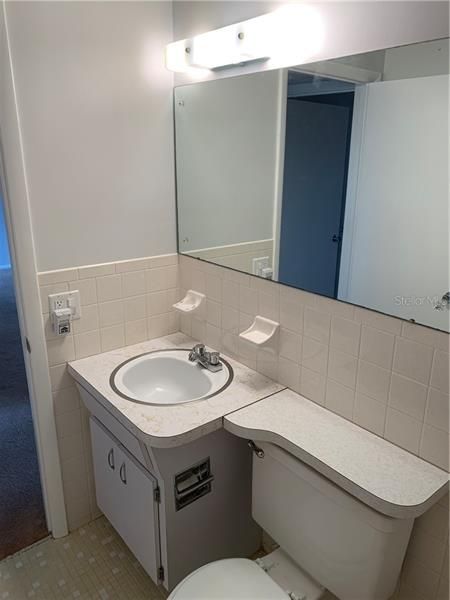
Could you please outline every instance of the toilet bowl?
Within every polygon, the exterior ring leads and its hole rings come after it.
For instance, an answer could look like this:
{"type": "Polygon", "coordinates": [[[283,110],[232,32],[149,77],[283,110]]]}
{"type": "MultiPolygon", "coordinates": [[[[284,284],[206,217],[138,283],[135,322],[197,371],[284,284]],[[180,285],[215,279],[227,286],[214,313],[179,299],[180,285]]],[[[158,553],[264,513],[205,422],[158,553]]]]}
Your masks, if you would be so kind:
{"type": "Polygon", "coordinates": [[[326,590],[314,581],[296,565],[291,560],[280,548],[270,554],[261,559],[254,561],[247,559],[226,559],[213,562],[199,568],[183,580],[171,593],[167,600],[318,600],[326,590]]]}
{"type": "Polygon", "coordinates": [[[394,592],[412,529],[414,519],[396,519],[379,513],[346,492],[284,450],[272,444],[257,443],[264,451],[264,458],[253,458],[252,517],[281,547],[258,561],[235,558],[220,560],[203,566],[186,577],[171,593],[168,600],[287,600],[318,600],[327,589],[338,597],[347,600],[387,600],[394,592]]]}

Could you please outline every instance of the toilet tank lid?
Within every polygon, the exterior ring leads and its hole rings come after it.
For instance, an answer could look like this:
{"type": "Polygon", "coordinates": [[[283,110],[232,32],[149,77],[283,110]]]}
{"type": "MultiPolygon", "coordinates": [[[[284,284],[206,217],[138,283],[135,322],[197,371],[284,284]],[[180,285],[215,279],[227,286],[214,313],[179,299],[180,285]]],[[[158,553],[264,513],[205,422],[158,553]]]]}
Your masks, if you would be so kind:
{"type": "Polygon", "coordinates": [[[248,559],[223,559],[201,567],[186,577],[171,593],[168,600],[224,600],[246,600],[253,598],[260,600],[287,600],[288,596],[267,574],[264,570],[254,562],[248,559]]]}

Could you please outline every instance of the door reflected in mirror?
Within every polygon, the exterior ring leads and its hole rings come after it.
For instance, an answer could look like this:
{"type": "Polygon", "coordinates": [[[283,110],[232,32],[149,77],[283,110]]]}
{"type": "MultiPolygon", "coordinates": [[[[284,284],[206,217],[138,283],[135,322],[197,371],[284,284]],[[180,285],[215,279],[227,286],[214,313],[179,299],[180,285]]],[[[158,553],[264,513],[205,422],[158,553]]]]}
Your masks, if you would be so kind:
{"type": "Polygon", "coordinates": [[[279,70],[269,71],[176,87],[175,91],[176,162],[179,252],[284,284],[448,331],[450,314],[447,294],[450,290],[448,176],[449,40],[439,40],[279,70]]]}

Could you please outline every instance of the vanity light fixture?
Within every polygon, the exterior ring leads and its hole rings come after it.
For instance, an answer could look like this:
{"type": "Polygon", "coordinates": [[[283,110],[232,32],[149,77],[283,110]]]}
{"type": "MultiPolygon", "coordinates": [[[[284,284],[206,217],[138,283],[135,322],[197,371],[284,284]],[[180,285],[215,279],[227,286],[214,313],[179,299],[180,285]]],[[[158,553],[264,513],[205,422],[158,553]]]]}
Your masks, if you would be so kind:
{"type": "Polygon", "coordinates": [[[191,72],[197,69],[213,70],[245,64],[255,61],[268,61],[271,68],[294,65],[313,59],[322,46],[324,34],[323,22],[316,8],[303,4],[291,4],[275,11],[252,19],[201,34],[192,38],[171,43],[166,46],[166,65],[168,69],[177,72],[191,72]]]}

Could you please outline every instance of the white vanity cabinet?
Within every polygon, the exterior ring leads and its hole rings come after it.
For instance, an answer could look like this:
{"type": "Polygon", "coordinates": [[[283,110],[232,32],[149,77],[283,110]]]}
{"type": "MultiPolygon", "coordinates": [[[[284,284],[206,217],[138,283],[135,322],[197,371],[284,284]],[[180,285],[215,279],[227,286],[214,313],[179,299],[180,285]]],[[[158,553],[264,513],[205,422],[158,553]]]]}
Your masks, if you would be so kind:
{"type": "Polygon", "coordinates": [[[98,402],[86,389],[79,385],[80,396],[90,413],[90,425],[97,504],[155,583],[162,584],[169,592],[188,574],[206,563],[223,558],[251,556],[260,546],[261,530],[251,517],[251,453],[245,440],[219,429],[183,445],[159,448],[147,444],[139,439],[98,402]]]}
{"type": "Polygon", "coordinates": [[[161,558],[160,553],[158,507],[158,482],[126,449],[98,420],[91,416],[90,422],[97,501],[99,507],[111,523],[150,576],[155,582],[160,579],[161,558]]]}

